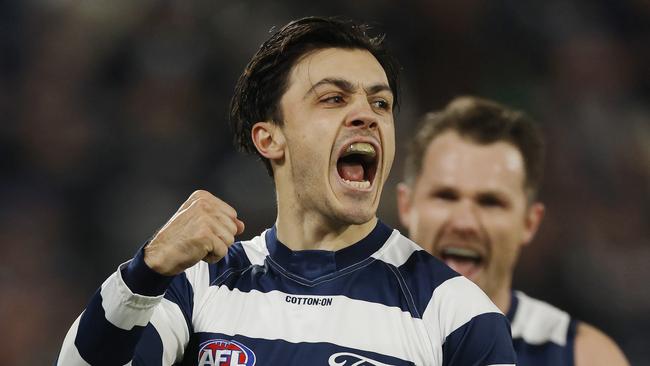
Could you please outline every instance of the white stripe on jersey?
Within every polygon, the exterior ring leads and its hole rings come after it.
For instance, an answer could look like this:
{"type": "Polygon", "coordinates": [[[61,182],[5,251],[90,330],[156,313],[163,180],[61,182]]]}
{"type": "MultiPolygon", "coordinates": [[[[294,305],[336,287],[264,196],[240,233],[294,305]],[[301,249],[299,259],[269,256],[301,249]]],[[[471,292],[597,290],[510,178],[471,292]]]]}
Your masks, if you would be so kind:
{"type": "MultiPolygon", "coordinates": [[[[476,316],[486,313],[501,313],[500,311],[482,291],[473,282],[462,276],[458,276],[450,279],[441,284],[435,289],[430,301],[423,315],[423,321],[427,324],[426,329],[434,330],[438,330],[438,334],[431,334],[430,337],[436,351],[441,352],[443,344],[447,336],[476,316]]],[[[442,354],[436,355],[442,360],[442,354]]]]}
{"type": "Polygon", "coordinates": [[[248,259],[252,265],[256,265],[263,266],[266,256],[270,254],[269,253],[266,243],[265,237],[268,230],[265,230],[263,233],[248,241],[241,242],[246,255],[248,259]]]}
{"type": "Polygon", "coordinates": [[[225,286],[220,287],[212,286],[208,291],[204,307],[205,311],[195,317],[194,328],[196,332],[211,332],[229,335],[239,334],[247,337],[272,340],[279,339],[294,343],[307,342],[311,343],[325,342],[387,355],[411,361],[418,365],[434,365],[442,362],[442,358],[434,358],[422,319],[412,318],[410,312],[404,312],[399,308],[350,298],[343,296],[302,296],[275,291],[265,293],[255,290],[248,292],[242,292],[236,289],[230,290],[225,286]],[[331,305],[300,305],[287,302],[287,297],[332,298],[331,305]],[[422,355],[422,359],[411,360],[412,355],[422,355]],[[351,324],[359,324],[360,328],[353,328],[351,324]],[[341,328],[349,331],[341,332],[341,328]]]}
{"type": "Polygon", "coordinates": [[[64,340],[63,345],[61,349],[56,366],[64,366],[68,365],[83,366],[92,366],[84,360],[79,353],[74,343],[78,328],[80,320],[82,313],[75,321],[69,330],[64,340]]]}
{"type": "Polygon", "coordinates": [[[159,334],[163,344],[163,353],[162,357],[163,365],[171,365],[181,361],[183,357],[183,352],[189,342],[190,335],[189,330],[184,317],[179,306],[175,303],[164,298],[158,307],[157,306],[151,319],[151,323],[159,334]]]}
{"type": "Polygon", "coordinates": [[[517,300],[519,300],[516,312],[511,327],[512,335],[513,339],[522,338],[526,343],[534,345],[543,344],[550,341],[560,346],[565,346],[567,341],[567,333],[570,322],[570,318],[569,314],[545,302],[530,297],[519,291],[516,291],[517,300]]]}
{"type": "Polygon", "coordinates": [[[121,277],[121,269],[130,262],[126,262],[118,267],[118,270],[105,281],[101,287],[102,306],[105,312],[105,317],[110,323],[123,330],[130,330],[135,326],[146,326],[150,319],[155,308],[163,298],[163,295],[153,297],[135,294],[130,290],[121,277]]]}
{"type": "Polygon", "coordinates": [[[206,290],[208,289],[210,284],[209,265],[207,262],[201,261],[193,266],[185,270],[185,274],[193,292],[193,302],[192,317],[191,321],[193,322],[196,313],[195,309],[199,308],[199,306],[206,290]]]}
{"type": "Polygon", "coordinates": [[[421,250],[423,249],[410,240],[400,234],[398,230],[393,230],[391,235],[377,252],[372,255],[372,257],[383,261],[396,267],[399,267],[405,263],[415,251],[421,250]],[[395,245],[396,242],[401,240],[403,245],[395,245]]]}

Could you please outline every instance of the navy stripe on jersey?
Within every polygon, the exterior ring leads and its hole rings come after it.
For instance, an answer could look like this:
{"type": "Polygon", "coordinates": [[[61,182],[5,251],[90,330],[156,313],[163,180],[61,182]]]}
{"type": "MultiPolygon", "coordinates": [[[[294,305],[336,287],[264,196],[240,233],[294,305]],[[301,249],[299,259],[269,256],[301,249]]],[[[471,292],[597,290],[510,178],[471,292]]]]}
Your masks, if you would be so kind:
{"type": "Polygon", "coordinates": [[[513,333],[513,345],[519,361],[521,365],[543,365],[574,366],[574,349],[577,321],[567,313],[545,302],[530,297],[519,291],[512,291],[510,308],[507,316],[512,325],[513,333]]]}
{"type": "Polygon", "coordinates": [[[512,342],[509,332],[502,332],[501,329],[509,329],[506,318],[500,313],[484,313],[475,317],[448,335],[443,346],[443,366],[450,365],[469,365],[478,359],[482,360],[485,364],[511,364],[515,358],[512,348],[507,346],[512,342]]]}
{"type": "Polygon", "coordinates": [[[164,298],[178,305],[184,317],[190,333],[193,332],[192,319],[194,304],[194,292],[192,286],[188,280],[185,271],[175,277],[171,284],[165,293],[164,298]]]}
{"type": "Polygon", "coordinates": [[[497,313],[483,293],[467,280],[457,275],[397,232],[379,222],[372,232],[344,255],[321,251],[293,252],[276,241],[276,248],[270,247],[263,236],[231,246],[225,258],[213,265],[200,263],[174,278],[164,296],[149,297],[131,293],[127,280],[136,288],[143,270],[146,278],[146,263],[140,258],[125,266],[107,280],[82,317],[76,334],[76,322],[64,343],[68,349],[74,339],[74,352],[63,352],[62,363],[81,365],[78,354],[84,358],[91,352],[91,364],[107,364],[106,355],[113,357],[109,363],[125,365],[135,351],[134,365],[172,363],[183,358],[183,364],[196,364],[205,356],[208,363],[221,363],[222,357],[254,353],[258,364],[347,364],[410,365],[444,361],[445,365],[471,362],[513,364],[514,356],[505,317],[497,313]],[[301,266],[294,263],[311,261],[323,267],[301,266]],[[200,354],[200,348],[212,345],[210,353],[200,354]],[[454,306],[454,300],[461,303],[477,305],[473,307],[454,306]],[[86,338],[94,339],[88,344],[82,344],[86,338]],[[317,296],[333,296],[329,300],[317,296]]]}
{"type": "MultiPolygon", "coordinates": [[[[186,351],[183,365],[198,365],[200,360],[200,345],[208,343],[212,340],[218,340],[235,341],[253,350],[255,355],[256,365],[351,365],[355,364],[364,365],[377,365],[379,361],[384,364],[396,366],[411,366],[415,364],[398,358],[381,354],[349,348],[325,342],[317,343],[293,343],[282,340],[273,340],[253,338],[238,335],[234,336],[216,333],[197,333],[192,336],[191,344],[186,351]],[[284,351],[291,348],[290,354],[284,351]],[[332,359],[333,363],[328,361],[332,359]]],[[[314,328],[314,332],[319,331],[314,328]]]]}
{"type": "Polygon", "coordinates": [[[132,363],[133,366],[152,365],[162,365],[163,344],[161,339],[155,328],[150,323],[145,329],[136,348],[132,363]]]}
{"type": "Polygon", "coordinates": [[[511,302],[510,307],[507,313],[508,314],[505,314],[509,322],[512,323],[514,319],[514,315],[515,315],[519,306],[519,300],[516,295],[514,291],[511,291],[511,302]]]}
{"type": "Polygon", "coordinates": [[[404,264],[398,268],[400,274],[403,278],[411,292],[416,294],[414,299],[416,308],[420,318],[431,299],[434,290],[445,281],[460,275],[454,271],[441,261],[424,250],[420,250],[414,252],[404,264]]]}
{"type": "Polygon", "coordinates": [[[365,237],[356,243],[334,252],[323,250],[308,250],[292,251],[277,239],[277,232],[275,226],[266,232],[265,237],[269,255],[274,262],[289,272],[307,283],[314,282],[327,278],[327,275],[338,275],[334,272],[340,271],[363,262],[383,245],[390,236],[393,231],[379,220],[372,231],[365,237]]]}
{"type": "Polygon", "coordinates": [[[574,354],[575,348],[575,338],[577,331],[578,321],[572,318],[570,322],[569,327],[567,334],[567,338],[566,351],[568,361],[567,362],[567,366],[573,366],[575,358],[574,354]]]}
{"type": "Polygon", "coordinates": [[[263,266],[253,265],[241,259],[246,257],[241,242],[232,246],[223,261],[210,266],[210,282],[214,285],[221,285],[244,292],[255,290],[260,292],[279,291],[296,295],[332,296],[341,295],[354,299],[378,303],[399,308],[415,317],[420,318],[431,298],[434,289],[445,281],[459,275],[427,252],[420,250],[413,252],[407,262],[398,268],[371,257],[386,241],[393,231],[380,221],[369,235],[354,245],[336,252],[311,250],[307,251],[291,251],[275,238],[275,228],[268,230],[265,235],[269,252],[276,255],[271,259],[267,257],[263,266]],[[323,274],[319,277],[310,279],[300,275],[312,275],[320,271],[307,266],[299,267],[293,263],[306,262],[321,264],[328,270],[334,268],[339,270],[332,273],[323,274]],[[374,284],[371,286],[341,286],[348,281],[359,284],[374,284]],[[298,270],[298,274],[290,272],[290,268],[298,270]],[[411,296],[411,292],[418,294],[415,299],[411,296]],[[396,293],[403,293],[400,297],[393,296],[396,293]],[[386,291],[375,291],[381,287],[386,291]],[[310,261],[306,261],[304,256],[308,256],[310,261]],[[437,262],[433,267],[430,262],[437,262]]]}
{"type": "Polygon", "coordinates": [[[76,338],[74,343],[83,359],[87,362],[93,365],[124,365],[130,361],[137,343],[144,329],[142,326],[135,326],[130,330],[121,329],[112,324],[106,319],[104,309],[102,305],[102,297],[99,290],[92,298],[84,313],[82,314],[76,338]]]}
{"type": "Polygon", "coordinates": [[[156,272],[147,266],[144,260],[144,245],[137,253],[135,257],[130,261],[128,265],[123,267],[121,270],[123,280],[132,292],[135,293],[146,296],[158,296],[164,293],[174,278],[174,276],[165,276],[156,272]]]}
{"type": "Polygon", "coordinates": [[[516,351],[519,365],[531,365],[529,366],[541,365],[574,366],[574,361],[573,353],[561,346],[548,342],[550,343],[539,345],[532,345],[527,343],[522,339],[513,339],[513,345],[516,351]]]}
{"type": "Polygon", "coordinates": [[[267,262],[264,266],[253,266],[248,270],[229,276],[221,285],[231,290],[236,289],[242,292],[250,292],[254,290],[264,293],[272,291],[278,291],[298,296],[344,296],[354,299],[383,304],[389,306],[399,307],[403,311],[410,311],[410,307],[403,297],[398,297],[394,295],[403,290],[398,281],[398,277],[392,272],[386,270],[386,264],[378,260],[373,260],[361,271],[353,271],[320,283],[316,286],[304,284],[286,276],[267,262]],[[358,284],[354,286],[345,286],[346,283],[358,284]],[[383,291],[376,291],[379,287],[383,291]]]}
{"type": "Polygon", "coordinates": [[[167,276],[161,275],[149,268],[144,259],[144,247],[142,247],[131,261],[121,269],[122,277],[125,283],[133,293],[148,296],[158,296],[164,293],[164,297],[178,305],[185,319],[187,326],[191,334],[192,328],[192,317],[194,296],[192,287],[188,280],[185,271],[175,276],[167,276]]]}
{"type": "Polygon", "coordinates": [[[549,364],[561,366],[574,366],[574,350],[577,321],[571,317],[565,312],[547,303],[530,297],[519,291],[512,291],[511,298],[511,306],[506,317],[512,323],[513,335],[513,344],[520,365],[545,365],[549,364]]]}
{"type": "Polygon", "coordinates": [[[249,270],[252,266],[246,255],[246,254],[241,242],[236,242],[228,248],[227,255],[216,263],[209,266],[209,284],[219,286],[231,276],[239,274],[244,271],[249,270]]]}

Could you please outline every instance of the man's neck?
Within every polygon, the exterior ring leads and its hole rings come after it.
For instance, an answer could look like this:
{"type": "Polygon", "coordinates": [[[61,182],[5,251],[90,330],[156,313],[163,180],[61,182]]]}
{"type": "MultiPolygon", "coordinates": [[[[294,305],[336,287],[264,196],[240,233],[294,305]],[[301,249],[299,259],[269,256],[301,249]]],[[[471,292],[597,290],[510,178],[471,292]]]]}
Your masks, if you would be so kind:
{"type": "Polygon", "coordinates": [[[511,306],[512,300],[512,291],[510,286],[505,286],[498,290],[494,296],[491,296],[491,299],[503,314],[507,314],[511,306]]]}
{"type": "Polygon", "coordinates": [[[292,250],[304,250],[311,249],[335,251],[345,248],[359,241],[368,235],[375,227],[377,223],[376,217],[363,224],[357,225],[334,223],[318,214],[313,213],[309,213],[298,215],[303,217],[294,217],[290,214],[284,214],[279,210],[276,223],[278,240],[292,250]]]}

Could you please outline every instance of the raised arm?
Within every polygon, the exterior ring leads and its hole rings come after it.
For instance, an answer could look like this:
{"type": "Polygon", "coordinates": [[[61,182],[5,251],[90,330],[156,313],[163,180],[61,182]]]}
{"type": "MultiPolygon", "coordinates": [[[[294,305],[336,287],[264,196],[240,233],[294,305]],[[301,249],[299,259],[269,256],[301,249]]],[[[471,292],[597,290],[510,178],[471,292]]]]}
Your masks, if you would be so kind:
{"type": "Polygon", "coordinates": [[[162,360],[171,365],[182,358],[183,350],[189,340],[191,324],[192,287],[184,271],[202,260],[215,263],[225,255],[235,236],[243,231],[243,223],[237,219],[235,209],[205,191],[195,191],[176,213],[132,261],[122,265],[116,272],[106,280],[67,334],[56,365],[124,365],[134,360],[139,364],[161,365],[162,360]]]}

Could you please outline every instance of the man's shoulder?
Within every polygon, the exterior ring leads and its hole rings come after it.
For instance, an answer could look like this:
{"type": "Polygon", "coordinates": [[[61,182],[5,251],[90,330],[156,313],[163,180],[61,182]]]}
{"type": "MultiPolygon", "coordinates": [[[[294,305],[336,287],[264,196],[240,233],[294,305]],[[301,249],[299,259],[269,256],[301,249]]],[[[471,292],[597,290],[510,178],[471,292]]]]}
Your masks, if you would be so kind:
{"type": "Polygon", "coordinates": [[[516,310],[513,316],[511,328],[512,330],[513,339],[523,339],[527,344],[540,345],[549,342],[562,346],[567,345],[571,340],[571,334],[575,326],[575,322],[568,313],[544,301],[531,297],[520,291],[515,291],[513,295],[516,302],[516,310]]]}
{"type": "Polygon", "coordinates": [[[251,239],[242,241],[235,242],[229,249],[227,257],[241,259],[245,259],[250,263],[254,265],[261,265],[269,254],[269,252],[266,243],[266,236],[268,229],[251,239]]]}
{"type": "Polygon", "coordinates": [[[544,301],[529,296],[520,291],[515,291],[513,296],[516,303],[516,309],[511,326],[513,339],[520,359],[534,357],[545,357],[549,359],[560,356],[567,360],[568,364],[572,364],[575,356],[575,366],[590,365],[627,365],[628,363],[623,353],[614,341],[602,331],[586,323],[578,321],[565,311],[544,301]],[[533,352],[529,354],[522,354],[524,347],[532,346],[533,352]]]}
{"type": "Polygon", "coordinates": [[[375,254],[376,258],[394,266],[407,287],[408,291],[413,297],[417,307],[421,314],[430,309],[442,307],[450,310],[455,309],[461,310],[467,307],[470,313],[493,312],[499,312],[498,310],[480,288],[471,281],[454,271],[443,262],[426,251],[412,241],[395,230],[383,248],[375,254]]]}
{"type": "Polygon", "coordinates": [[[259,235],[249,240],[235,242],[229,247],[226,255],[222,259],[215,263],[209,263],[201,261],[186,270],[185,274],[191,283],[200,282],[204,282],[206,277],[209,281],[204,285],[216,283],[222,277],[230,273],[246,270],[252,266],[259,265],[263,265],[268,252],[265,242],[264,236],[266,230],[259,235]]]}
{"type": "Polygon", "coordinates": [[[460,276],[440,260],[426,251],[416,243],[405,236],[395,229],[385,244],[373,257],[397,268],[403,276],[408,277],[415,276],[421,283],[428,282],[431,284],[439,284],[449,279],[460,276]]]}

